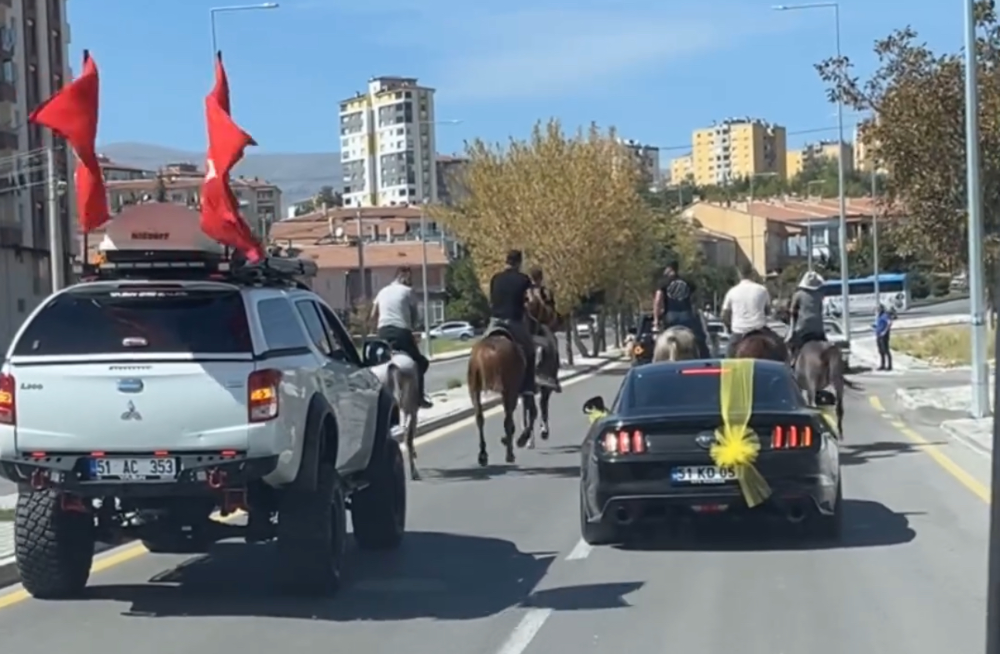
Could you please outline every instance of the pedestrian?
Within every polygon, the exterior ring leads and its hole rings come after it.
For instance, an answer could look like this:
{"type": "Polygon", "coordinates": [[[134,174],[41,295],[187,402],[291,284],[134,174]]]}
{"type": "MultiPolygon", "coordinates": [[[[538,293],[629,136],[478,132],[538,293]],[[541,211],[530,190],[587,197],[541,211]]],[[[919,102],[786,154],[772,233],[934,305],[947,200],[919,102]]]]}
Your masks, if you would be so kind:
{"type": "Polygon", "coordinates": [[[880,358],[880,365],[878,370],[883,371],[892,371],[892,358],[890,344],[890,339],[892,323],[892,318],[889,312],[880,304],[876,321],[874,325],[877,346],[880,358]]]}

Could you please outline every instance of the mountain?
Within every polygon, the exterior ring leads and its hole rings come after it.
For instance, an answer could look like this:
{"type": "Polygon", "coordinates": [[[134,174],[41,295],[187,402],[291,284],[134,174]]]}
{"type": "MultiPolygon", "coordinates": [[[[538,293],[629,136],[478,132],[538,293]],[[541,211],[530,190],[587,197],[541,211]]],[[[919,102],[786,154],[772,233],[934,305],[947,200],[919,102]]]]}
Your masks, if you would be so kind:
{"type": "MultiPolygon", "coordinates": [[[[342,177],[339,152],[305,154],[283,153],[264,154],[249,152],[235,169],[234,174],[265,179],[281,188],[284,207],[313,196],[323,186],[333,186],[335,190],[340,190],[342,177]]],[[[202,164],[206,154],[199,152],[187,152],[145,143],[114,143],[100,146],[98,151],[117,163],[153,171],[167,164],[183,162],[202,164]]]]}

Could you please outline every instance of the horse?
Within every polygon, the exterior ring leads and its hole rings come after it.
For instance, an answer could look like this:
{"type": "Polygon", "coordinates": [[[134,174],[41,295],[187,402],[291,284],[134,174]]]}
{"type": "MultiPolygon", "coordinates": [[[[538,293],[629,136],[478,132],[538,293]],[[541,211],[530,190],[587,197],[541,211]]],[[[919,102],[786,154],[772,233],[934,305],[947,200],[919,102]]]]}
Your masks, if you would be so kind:
{"type": "Polygon", "coordinates": [[[674,326],[664,330],[656,337],[652,362],[699,359],[700,355],[696,334],[690,329],[683,326],[674,326]]]}
{"type": "Polygon", "coordinates": [[[822,341],[811,341],[801,345],[793,366],[797,381],[805,393],[807,402],[812,406],[817,407],[817,394],[831,385],[834,392],[838,437],[843,438],[843,402],[845,386],[855,389],[860,388],[846,377],[846,365],[839,348],[832,344],[822,341]]]}
{"type": "MultiPolygon", "coordinates": [[[[554,343],[548,359],[543,356],[546,345],[544,336],[541,332],[540,326],[546,326],[553,335],[564,329],[567,318],[559,313],[547,303],[541,293],[535,290],[529,294],[526,306],[526,314],[531,325],[536,348],[536,358],[539,370],[554,379],[558,378],[559,359],[558,342],[554,343]]],[[[548,440],[550,434],[549,415],[550,400],[554,390],[548,386],[536,385],[537,393],[539,397],[538,405],[540,422],[540,436],[542,440],[548,440]]],[[[532,428],[527,445],[529,450],[535,448],[534,433],[532,428]]],[[[529,407],[525,405],[523,419],[528,425],[529,407]]]]}
{"type": "MultiPolygon", "coordinates": [[[[482,468],[489,464],[484,433],[484,413],[482,403],[482,392],[490,391],[500,394],[504,415],[504,437],[502,441],[506,450],[505,459],[507,463],[515,463],[514,444],[515,425],[514,412],[520,399],[524,405],[524,423],[522,431],[517,440],[517,447],[522,448],[530,443],[534,447],[534,424],[539,415],[534,395],[521,395],[520,391],[527,366],[521,347],[503,326],[498,325],[490,328],[487,333],[471,348],[467,372],[467,382],[479,437],[478,463],[482,468]]],[[[551,316],[539,307],[545,306],[549,313],[555,313],[542,302],[533,302],[530,298],[525,307],[528,318],[539,324],[548,324],[539,318],[551,320],[551,316]]],[[[541,396],[547,416],[547,407],[551,389],[541,389],[541,396]]],[[[548,429],[546,424],[543,437],[548,438],[548,429]]]]}
{"type": "Polygon", "coordinates": [[[749,333],[739,340],[733,351],[733,358],[746,358],[770,360],[788,363],[789,359],[787,344],[776,333],[766,329],[749,333]]]}
{"type": "Polygon", "coordinates": [[[402,437],[408,454],[411,479],[415,481],[420,480],[421,477],[415,463],[417,456],[414,440],[416,436],[418,412],[422,398],[419,380],[419,369],[415,361],[404,353],[386,351],[377,353],[376,359],[384,362],[372,368],[377,377],[393,398],[399,417],[399,424],[403,431],[402,437]]]}

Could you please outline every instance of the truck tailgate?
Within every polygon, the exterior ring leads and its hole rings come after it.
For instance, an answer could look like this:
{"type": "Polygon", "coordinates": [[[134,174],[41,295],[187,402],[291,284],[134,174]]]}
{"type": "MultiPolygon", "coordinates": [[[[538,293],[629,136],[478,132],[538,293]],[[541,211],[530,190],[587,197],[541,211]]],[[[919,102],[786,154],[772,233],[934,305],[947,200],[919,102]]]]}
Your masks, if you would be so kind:
{"type": "Polygon", "coordinates": [[[206,362],[184,361],[119,363],[74,363],[14,365],[11,370],[15,380],[17,421],[16,444],[19,451],[72,452],[134,452],[248,449],[247,380],[254,367],[250,360],[206,362]]]}

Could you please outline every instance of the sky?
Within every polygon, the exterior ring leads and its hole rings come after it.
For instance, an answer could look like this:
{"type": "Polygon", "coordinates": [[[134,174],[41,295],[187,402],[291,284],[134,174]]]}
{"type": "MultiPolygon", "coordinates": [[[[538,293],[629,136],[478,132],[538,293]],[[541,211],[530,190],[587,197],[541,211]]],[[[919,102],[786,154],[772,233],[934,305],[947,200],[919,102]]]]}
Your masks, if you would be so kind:
{"type": "MultiPolygon", "coordinates": [[[[835,47],[834,12],[828,9],[777,12],[766,0],[484,0],[478,3],[455,0],[286,0],[277,9],[216,13],[216,33],[230,79],[234,118],[258,141],[260,153],[338,151],[337,105],[378,75],[411,76],[436,89],[437,120],[462,121],[437,127],[438,151],[460,153],[466,139],[497,141],[526,136],[536,121],[556,117],[569,129],[594,122],[615,127],[622,136],[660,147],[663,163],[683,154],[692,130],[735,115],[759,117],[788,127],[790,147],[819,138],[836,138],[835,106],[828,103],[813,64],[833,54],[835,47]],[[830,127],[829,131],[794,137],[794,132],[830,127]]],[[[73,68],[78,72],[83,49],[89,49],[99,66],[102,86],[99,142],[143,142],[196,152],[205,148],[203,99],[212,83],[211,0],[68,0],[73,68]]],[[[871,45],[894,29],[909,24],[936,49],[956,51],[963,40],[963,0],[841,0],[842,48],[863,76],[877,65],[871,45]]],[[[859,115],[846,115],[848,139],[859,115]]]]}

